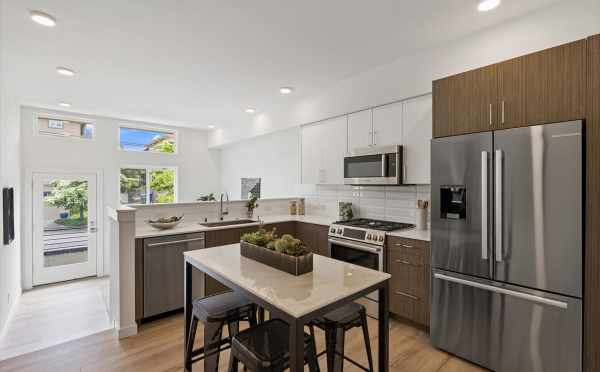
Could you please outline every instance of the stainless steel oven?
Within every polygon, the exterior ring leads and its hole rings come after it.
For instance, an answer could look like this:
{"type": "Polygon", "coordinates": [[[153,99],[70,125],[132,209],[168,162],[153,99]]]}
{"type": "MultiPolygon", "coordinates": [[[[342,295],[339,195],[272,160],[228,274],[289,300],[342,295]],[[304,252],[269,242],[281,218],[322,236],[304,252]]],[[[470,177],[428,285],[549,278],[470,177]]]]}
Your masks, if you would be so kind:
{"type": "Polygon", "coordinates": [[[344,158],[344,184],[355,185],[397,185],[402,184],[403,180],[402,173],[403,165],[402,146],[394,145],[395,146],[371,147],[355,150],[349,155],[344,158]]]}
{"type": "MultiPolygon", "coordinates": [[[[384,247],[381,245],[377,245],[344,239],[329,237],[329,253],[330,257],[349,263],[379,271],[384,271],[384,247]]],[[[355,301],[365,306],[368,316],[377,319],[378,315],[378,292],[372,292],[362,298],[355,301]]]]}

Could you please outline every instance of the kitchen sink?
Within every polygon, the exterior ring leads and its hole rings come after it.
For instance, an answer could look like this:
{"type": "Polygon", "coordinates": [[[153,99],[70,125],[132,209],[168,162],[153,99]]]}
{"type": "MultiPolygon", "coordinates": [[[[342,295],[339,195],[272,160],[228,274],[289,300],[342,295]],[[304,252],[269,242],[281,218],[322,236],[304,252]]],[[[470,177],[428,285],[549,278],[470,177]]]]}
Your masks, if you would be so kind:
{"type": "Polygon", "coordinates": [[[241,219],[239,220],[226,221],[212,222],[200,223],[201,226],[208,227],[216,227],[227,226],[245,224],[254,223],[258,223],[258,221],[247,219],[241,219]]]}

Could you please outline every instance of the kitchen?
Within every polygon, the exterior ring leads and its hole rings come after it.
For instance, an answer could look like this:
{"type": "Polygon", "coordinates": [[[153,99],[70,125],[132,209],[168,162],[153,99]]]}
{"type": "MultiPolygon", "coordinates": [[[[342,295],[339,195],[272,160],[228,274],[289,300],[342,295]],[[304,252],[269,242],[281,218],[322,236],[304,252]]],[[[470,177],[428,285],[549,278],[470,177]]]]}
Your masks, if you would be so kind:
{"type": "MultiPolygon", "coordinates": [[[[129,96],[146,113],[108,101],[105,110],[91,106],[105,90],[72,94],[101,75],[131,94],[134,84],[75,58],[64,62],[40,59],[37,67],[50,63],[57,66],[58,109],[43,89],[34,97],[30,80],[23,78],[22,88],[7,91],[2,102],[6,122],[16,122],[18,135],[3,127],[5,141],[18,137],[18,183],[3,175],[8,190],[4,205],[14,204],[5,216],[6,253],[19,273],[6,272],[8,300],[0,310],[7,337],[0,337],[0,368],[37,370],[49,359],[58,370],[67,368],[66,360],[50,356],[70,346],[82,352],[72,366],[114,370],[223,369],[279,367],[314,370],[525,371],[600,370],[598,343],[597,251],[598,169],[599,36],[600,10],[592,0],[515,2],[486,0],[455,6],[414,5],[405,15],[398,4],[386,3],[377,14],[381,28],[348,27],[328,39],[314,29],[296,27],[297,54],[312,39],[315,59],[293,69],[282,52],[267,65],[255,63],[284,38],[253,29],[244,18],[260,19],[260,11],[213,7],[201,17],[231,15],[258,34],[234,32],[238,45],[254,45],[246,68],[255,78],[240,77],[242,59],[234,62],[220,49],[220,72],[184,75],[200,52],[181,59],[186,68],[171,67],[173,78],[157,72],[155,90],[179,98],[163,112],[154,94],[129,96]],[[22,308],[34,295],[51,287],[81,283],[82,278],[103,278],[108,320],[102,331],[28,350],[24,338],[21,355],[4,351],[16,338],[22,308]],[[401,14],[405,22],[394,30],[421,30],[417,41],[396,37],[407,52],[385,56],[383,43],[363,43],[393,24],[391,14],[401,14]],[[213,90],[215,96],[181,95],[187,88],[171,89],[171,82],[193,79],[197,85],[217,86],[227,73],[257,90],[250,94],[228,87],[213,90]],[[430,13],[438,23],[453,17],[462,25],[443,37],[432,23],[414,25],[409,18],[422,19],[430,13]],[[70,207],[58,196],[84,184],[86,203],[70,207]],[[346,65],[341,56],[356,50],[343,42],[352,38],[371,52],[346,65]],[[115,341],[108,349],[121,360],[105,360],[85,343],[115,341]],[[337,72],[319,63],[324,45],[337,72]],[[269,346],[253,344],[253,337],[263,337],[269,346]],[[139,350],[116,350],[120,345],[140,346],[139,350]],[[274,73],[272,66],[288,66],[285,73],[274,73]],[[335,39],[345,52],[331,50],[335,39]],[[251,43],[251,34],[267,44],[251,43]]],[[[46,27],[67,38],[71,12],[49,0],[38,12],[9,2],[3,5],[7,32],[2,44],[14,47],[17,35],[44,34],[46,27]]],[[[5,50],[3,84],[24,76],[26,51],[5,50]]],[[[185,13],[183,8],[163,13],[167,25],[185,13]]],[[[263,13],[291,15],[290,11],[258,4],[263,13]]],[[[366,9],[354,4],[346,12],[356,21],[366,9]]],[[[136,56],[126,54],[114,67],[130,65],[136,56]]],[[[152,47],[144,41],[134,49],[145,55],[152,47]]],[[[184,38],[175,55],[197,41],[184,38]]],[[[310,3],[295,10],[304,14],[317,5],[310,3]]],[[[139,11],[157,21],[151,7],[139,11]]],[[[183,23],[204,29],[192,22],[188,11],[183,23]]],[[[99,16],[87,21],[118,21],[99,16]]],[[[46,334],[43,321],[34,327],[46,334]]],[[[67,56],[70,48],[55,44],[67,56]]]]}

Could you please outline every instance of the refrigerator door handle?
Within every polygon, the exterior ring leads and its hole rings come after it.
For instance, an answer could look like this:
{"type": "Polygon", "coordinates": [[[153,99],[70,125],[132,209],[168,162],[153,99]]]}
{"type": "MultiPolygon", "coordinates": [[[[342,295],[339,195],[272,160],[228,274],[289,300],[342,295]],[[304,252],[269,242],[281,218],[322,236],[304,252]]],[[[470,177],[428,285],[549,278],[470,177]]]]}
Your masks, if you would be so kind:
{"type": "Polygon", "coordinates": [[[495,254],[497,262],[502,262],[503,248],[502,226],[503,220],[503,215],[502,206],[503,202],[502,198],[503,192],[502,188],[503,184],[503,150],[496,150],[495,153],[495,254]]]}
{"type": "Polygon", "coordinates": [[[488,260],[488,151],[481,151],[481,197],[482,209],[481,242],[481,256],[483,260],[488,260]]]}
{"type": "Polygon", "coordinates": [[[568,304],[565,302],[516,291],[494,286],[445,275],[440,273],[434,273],[434,278],[480,289],[505,295],[519,298],[540,304],[547,305],[564,309],[568,309],[568,304]]]}

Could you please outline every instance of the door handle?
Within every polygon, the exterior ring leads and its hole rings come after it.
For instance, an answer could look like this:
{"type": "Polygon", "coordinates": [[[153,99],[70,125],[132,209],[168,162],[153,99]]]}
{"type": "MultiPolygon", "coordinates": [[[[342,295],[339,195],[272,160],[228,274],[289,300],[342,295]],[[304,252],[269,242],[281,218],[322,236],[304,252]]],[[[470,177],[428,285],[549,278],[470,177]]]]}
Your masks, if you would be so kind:
{"type": "Polygon", "coordinates": [[[568,309],[568,304],[565,302],[551,299],[530,294],[511,290],[486,284],[475,282],[438,273],[434,273],[434,278],[480,289],[509,296],[515,297],[534,302],[552,306],[564,309],[568,309]]]}
{"type": "Polygon", "coordinates": [[[89,230],[90,233],[95,233],[97,232],[97,228],[95,227],[90,227],[89,230]]]}
{"type": "Polygon", "coordinates": [[[488,191],[488,151],[481,151],[481,208],[482,214],[481,219],[482,223],[481,230],[481,256],[483,260],[488,260],[488,191]]]}
{"type": "Polygon", "coordinates": [[[503,212],[502,208],[503,204],[502,198],[503,192],[503,168],[502,170],[503,162],[503,150],[496,150],[495,153],[495,229],[495,235],[496,240],[495,249],[496,262],[502,262],[503,240],[502,234],[503,232],[502,224],[503,212]]]}

